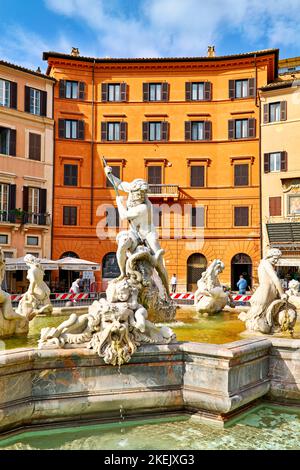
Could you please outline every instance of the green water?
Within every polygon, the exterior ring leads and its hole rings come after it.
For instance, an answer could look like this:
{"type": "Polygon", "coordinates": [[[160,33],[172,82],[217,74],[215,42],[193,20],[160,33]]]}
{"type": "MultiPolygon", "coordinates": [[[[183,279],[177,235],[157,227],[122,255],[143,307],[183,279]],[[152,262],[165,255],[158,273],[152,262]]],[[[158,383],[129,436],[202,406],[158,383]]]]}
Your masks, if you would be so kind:
{"type": "Polygon", "coordinates": [[[74,427],[23,433],[7,439],[0,441],[0,449],[21,450],[49,449],[68,450],[101,450],[137,450],[141,449],[150,450],[204,450],[208,449],[219,450],[231,450],[235,449],[248,450],[254,449],[261,450],[300,450],[300,411],[293,409],[263,405],[244,415],[230,427],[224,429],[201,422],[197,419],[181,416],[156,420],[146,420],[137,422],[126,422],[112,424],[74,427]]]}

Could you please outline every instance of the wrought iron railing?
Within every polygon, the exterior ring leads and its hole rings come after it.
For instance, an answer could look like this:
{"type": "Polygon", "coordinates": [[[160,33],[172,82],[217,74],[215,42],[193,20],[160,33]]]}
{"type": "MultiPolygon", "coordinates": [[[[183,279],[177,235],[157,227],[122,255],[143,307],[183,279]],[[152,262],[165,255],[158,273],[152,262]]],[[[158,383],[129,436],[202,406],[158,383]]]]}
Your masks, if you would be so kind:
{"type": "Polygon", "coordinates": [[[21,211],[13,210],[9,210],[5,211],[0,211],[0,222],[17,223],[23,224],[46,225],[50,225],[50,215],[47,213],[37,213],[21,211]]]}

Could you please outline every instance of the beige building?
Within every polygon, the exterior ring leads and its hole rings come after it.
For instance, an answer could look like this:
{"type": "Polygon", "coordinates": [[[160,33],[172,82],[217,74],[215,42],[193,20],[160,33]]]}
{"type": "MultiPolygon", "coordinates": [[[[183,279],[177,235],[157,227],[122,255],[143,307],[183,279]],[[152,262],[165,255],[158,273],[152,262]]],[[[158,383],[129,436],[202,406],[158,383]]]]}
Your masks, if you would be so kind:
{"type": "Polygon", "coordinates": [[[278,266],[278,272],[281,278],[291,278],[300,276],[300,73],[296,70],[289,70],[285,62],[281,61],[280,67],[283,72],[277,81],[261,88],[260,92],[261,104],[261,198],[262,224],[262,247],[264,255],[269,247],[279,248],[283,254],[278,266]]]}
{"type": "MultiPolygon", "coordinates": [[[[51,257],[51,226],[52,204],[53,170],[53,87],[55,80],[38,72],[32,71],[0,60],[0,244],[7,258],[21,257],[28,253],[32,253],[40,257],[51,257]]],[[[14,291],[20,291],[26,284],[25,276],[23,271],[16,271],[9,276],[8,289],[14,291]]]]}

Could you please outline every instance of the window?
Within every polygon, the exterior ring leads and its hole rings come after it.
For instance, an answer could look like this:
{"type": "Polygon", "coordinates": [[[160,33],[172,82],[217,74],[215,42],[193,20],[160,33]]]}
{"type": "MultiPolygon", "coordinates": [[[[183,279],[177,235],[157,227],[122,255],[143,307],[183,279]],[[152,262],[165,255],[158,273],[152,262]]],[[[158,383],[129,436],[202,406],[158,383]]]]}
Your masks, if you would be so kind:
{"type": "Polygon", "coordinates": [[[41,159],[41,135],[39,134],[29,133],[29,159],[40,161],[41,159]]]}
{"type": "Polygon", "coordinates": [[[83,82],[74,81],[66,80],[60,80],[59,83],[59,97],[61,98],[74,99],[82,99],[82,101],[85,97],[85,83],[83,82]]]}
{"type": "Polygon", "coordinates": [[[242,80],[235,80],[235,98],[241,98],[246,97],[249,95],[248,90],[248,80],[246,79],[242,80]]]}
{"type": "Polygon", "coordinates": [[[64,167],[64,185],[69,186],[77,186],[78,182],[78,165],[70,164],[65,164],[64,167]]]}
{"type": "Polygon", "coordinates": [[[39,244],[39,237],[35,236],[27,236],[27,245],[36,246],[40,245],[39,244]]]}
{"type": "Polygon", "coordinates": [[[119,227],[120,223],[119,213],[117,208],[115,207],[108,207],[106,213],[106,226],[109,227],[119,227]]]}
{"type": "Polygon", "coordinates": [[[247,207],[234,207],[234,226],[249,226],[249,208],[247,207]]]}
{"type": "Polygon", "coordinates": [[[169,127],[169,123],[165,121],[161,121],[163,122],[143,122],[143,140],[146,141],[167,141],[168,139],[169,127]]]}
{"type": "Polygon", "coordinates": [[[63,225],[77,225],[77,207],[71,206],[64,206],[63,209],[63,225]]]}
{"type": "Polygon", "coordinates": [[[38,115],[40,115],[41,105],[41,94],[40,90],[35,90],[37,89],[30,88],[30,113],[38,115]]]}
{"type": "Polygon", "coordinates": [[[60,138],[84,140],[84,121],[78,120],[71,120],[59,119],[59,136],[60,138]]]}
{"type": "Polygon", "coordinates": [[[163,213],[162,209],[159,208],[159,206],[155,205],[153,207],[153,222],[155,227],[161,227],[162,225],[162,219],[163,213]]]}
{"type": "Polygon", "coordinates": [[[191,210],[191,226],[194,227],[204,227],[204,207],[200,206],[196,207],[192,207],[191,210]]]}
{"type": "Polygon", "coordinates": [[[120,123],[118,122],[111,122],[107,123],[107,125],[108,129],[107,140],[112,141],[119,141],[120,139],[120,123]]]}
{"type": "Polygon", "coordinates": [[[204,179],[205,172],[205,168],[203,165],[201,166],[192,165],[190,171],[190,183],[191,187],[204,187],[205,182],[204,179]]]}
{"type": "Polygon", "coordinates": [[[249,79],[248,79],[229,80],[229,98],[232,99],[237,99],[241,98],[254,97],[256,93],[255,81],[254,77],[249,79]]]}
{"type": "Polygon", "coordinates": [[[247,138],[248,136],[248,121],[247,119],[244,119],[240,120],[236,120],[235,123],[235,137],[236,139],[243,138],[247,138]]]}
{"type": "MultiPolygon", "coordinates": [[[[120,179],[120,166],[114,166],[110,167],[112,168],[112,174],[115,176],[120,179]]],[[[108,178],[106,178],[106,187],[109,188],[113,187],[112,183],[110,182],[108,178]]]]}
{"type": "Polygon", "coordinates": [[[120,141],[125,142],[127,139],[127,123],[125,122],[102,122],[101,125],[101,140],[104,141],[120,141]]]}
{"type": "MultiPolygon", "coordinates": [[[[0,234],[0,245],[3,245],[8,244],[8,235],[4,234],[0,234]]],[[[1,217],[0,215],[0,219],[1,221],[1,217]]]]}
{"type": "Polygon", "coordinates": [[[204,122],[192,122],[192,140],[203,140],[204,138],[204,122]]]}
{"type": "Polygon", "coordinates": [[[0,183],[0,221],[7,221],[8,217],[7,216],[9,208],[9,185],[7,184],[0,183]]]}
{"type": "Polygon", "coordinates": [[[35,115],[46,116],[47,100],[47,92],[30,87],[26,86],[25,87],[25,111],[35,115]]]}
{"type": "Polygon", "coordinates": [[[161,122],[150,122],[149,125],[149,140],[152,141],[157,141],[161,140],[161,122]]]}
{"type": "Polygon", "coordinates": [[[284,152],[279,152],[265,153],[264,156],[264,173],[273,172],[287,171],[287,152],[283,151],[284,152]]]}
{"type": "Polygon", "coordinates": [[[285,101],[279,101],[281,102],[276,102],[264,104],[263,113],[263,119],[264,123],[283,121],[287,120],[287,102],[285,101]]]}
{"type": "Polygon", "coordinates": [[[165,82],[163,83],[143,83],[143,101],[168,101],[169,97],[169,84],[165,82]]]}
{"type": "Polygon", "coordinates": [[[234,167],[234,185],[237,186],[248,186],[249,182],[249,165],[247,164],[235,164],[234,167]]]}
{"type": "Polygon", "coordinates": [[[6,80],[0,80],[0,106],[10,107],[10,82],[6,80]]]}
{"type": "Polygon", "coordinates": [[[28,198],[28,212],[36,214],[40,213],[39,212],[39,188],[37,188],[29,187],[28,198]]]}
{"type": "Polygon", "coordinates": [[[300,196],[298,195],[288,196],[288,213],[292,215],[300,215],[300,196]]]}
{"type": "Polygon", "coordinates": [[[281,216],[281,198],[280,196],[278,197],[270,197],[269,200],[269,215],[272,216],[281,216]]]}
{"type": "Polygon", "coordinates": [[[65,97],[71,99],[77,99],[78,97],[78,82],[74,81],[66,81],[66,90],[65,97]]]}
{"type": "Polygon", "coordinates": [[[162,184],[162,167],[160,166],[149,166],[148,169],[148,182],[149,184],[160,185],[162,184]]]}
{"type": "Polygon", "coordinates": [[[108,84],[108,101],[121,101],[121,93],[120,84],[108,84]]]}
{"type": "Polygon", "coordinates": [[[2,154],[14,156],[16,155],[16,130],[3,127],[0,127],[0,153],[2,154]]]}
{"type": "Polygon", "coordinates": [[[204,83],[192,83],[192,95],[191,99],[194,100],[203,100],[204,98],[204,83]]]}
{"type": "Polygon", "coordinates": [[[162,97],[162,85],[160,84],[149,84],[149,100],[152,101],[161,101],[162,97]]]}

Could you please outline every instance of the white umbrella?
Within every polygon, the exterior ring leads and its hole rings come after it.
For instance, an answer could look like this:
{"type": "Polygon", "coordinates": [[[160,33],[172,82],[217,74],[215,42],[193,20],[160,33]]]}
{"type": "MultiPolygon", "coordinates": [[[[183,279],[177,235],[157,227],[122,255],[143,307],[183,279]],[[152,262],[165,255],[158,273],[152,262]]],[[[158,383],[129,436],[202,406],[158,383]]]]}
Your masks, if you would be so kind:
{"type": "MultiPolygon", "coordinates": [[[[24,270],[28,270],[28,266],[26,264],[24,260],[24,256],[19,258],[6,258],[6,270],[9,271],[24,270]]],[[[40,261],[41,266],[46,270],[57,270],[58,266],[57,262],[45,258],[41,258],[40,261]]]]}
{"type": "Polygon", "coordinates": [[[99,271],[100,269],[100,264],[86,260],[81,259],[72,257],[66,257],[55,261],[60,269],[66,270],[77,271],[99,271]]]}

